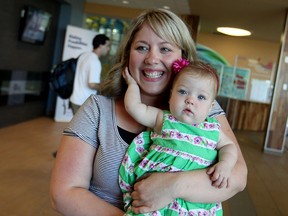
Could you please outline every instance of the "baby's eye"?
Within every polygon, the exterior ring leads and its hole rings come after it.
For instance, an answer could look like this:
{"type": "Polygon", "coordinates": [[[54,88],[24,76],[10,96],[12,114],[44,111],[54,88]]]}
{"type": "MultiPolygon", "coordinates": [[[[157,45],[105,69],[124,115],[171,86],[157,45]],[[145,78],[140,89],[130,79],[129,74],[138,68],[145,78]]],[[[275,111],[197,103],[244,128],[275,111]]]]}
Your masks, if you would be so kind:
{"type": "Polygon", "coordinates": [[[179,89],[178,92],[182,95],[187,95],[187,91],[183,90],[184,89],[179,89]]]}
{"type": "Polygon", "coordinates": [[[202,95],[199,95],[198,98],[200,100],[206,100],[206,97],[202,95]]]}

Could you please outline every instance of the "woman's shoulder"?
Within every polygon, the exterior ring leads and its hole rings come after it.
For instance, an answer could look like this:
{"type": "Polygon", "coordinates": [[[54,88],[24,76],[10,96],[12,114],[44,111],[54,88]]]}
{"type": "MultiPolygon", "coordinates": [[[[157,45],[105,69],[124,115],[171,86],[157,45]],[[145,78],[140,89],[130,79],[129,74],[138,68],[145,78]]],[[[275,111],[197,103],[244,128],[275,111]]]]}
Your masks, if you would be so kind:
{"type": "Polygon", "coordinates": [[[111,97],[109,97],[101,95],[96,94],[92,94],[89,98],[91,102],[98,103],[112,103],[112,101],[115,100],[111,97]]]}
{"type": "Polygon", "coordinates": [[[95,131],[99,130],[99,122],[103,122],[106,124],[113,121],[113,114],[114,116],[113,107],[113,100],[114,99],[99,95],[91,95],[80,108],[74,116],[68,125],[67,129],[64,131],[69,131],[73,133],[77,136],[82,138],[85,142],[89,143],[93,146],[96,146],[95,131]]]}
{"type": "Polygon", "coordinates": [[[89,107],[90,106],[95,107],[95,106],[99,108],[101,107],[103,109],[110,109],[108,108],[112,107],[113,103],[114,103],[114,99],[111,97],[109,97],[101,95],[94,94],[90,96],[85,102],[86,105],[87,103],[89,107]]]}

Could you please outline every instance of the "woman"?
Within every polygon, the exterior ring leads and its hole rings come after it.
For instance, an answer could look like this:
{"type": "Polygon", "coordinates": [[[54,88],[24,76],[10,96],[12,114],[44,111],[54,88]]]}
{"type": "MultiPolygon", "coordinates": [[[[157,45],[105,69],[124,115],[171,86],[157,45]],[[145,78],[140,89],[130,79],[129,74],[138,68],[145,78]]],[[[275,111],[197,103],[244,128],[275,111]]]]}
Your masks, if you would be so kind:
{"type": "MultiPolygon", "coordinates": [[[[118,171],[125,152],[134,137],[141,132],[147,129],[135,121],[126,111],[124,105],[124,96],[127,86],[121,75],[122,71],[128,66],[130,73],[141,89],[141,98],[143,103],[160,108],[164,108],[168,106],[166,102],[169,95],[169,91],[172,78],[171,66],[174,61],[182,57],[191,61],[196,59],[195,47],[187,28],[178,16],[168,10],[157,9],[144,12],[135,20],[121,45],[116,63],[102,87],[101,92],[104,96],[91,96],[79,110],[65,130],[57,154],[55,165],[52,173],[50,193],[52,205],[56,210],[65,215],[123,215],[123,209],[122,194],[118,184],[118,171]]],[[[226,200],[245,188],[247,175],[247,168],[238,144],[238,159],[231,177],[231,187],[218,189],[212,186],[205,169],[194,171],[175,173],[153,173],[135,184],[131,195],[133,199],[133,211],[138,214],[162,208],[176,198],[180,198],[193,202],[216,202],[226,200]]],[[[214,108],[210,114],[216,116],[224,132],[237,143],[234,135],[221,108],[214,108]]]]}

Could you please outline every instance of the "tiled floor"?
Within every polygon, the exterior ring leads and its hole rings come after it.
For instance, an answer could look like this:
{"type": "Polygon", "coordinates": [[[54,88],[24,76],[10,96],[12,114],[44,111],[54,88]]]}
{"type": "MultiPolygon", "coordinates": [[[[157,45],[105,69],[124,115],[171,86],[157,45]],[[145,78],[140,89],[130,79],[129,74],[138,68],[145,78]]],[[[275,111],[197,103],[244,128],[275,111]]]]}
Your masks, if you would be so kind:
{"type": "Polygon", "coordinates": [[[240,145],[248,167],[248,183],[246,189],[228,201],[230,211],[233,216],[243,215],[276,216],[284,216],[288,215],[288,153],[286,149],[283,155],[278,155],[264,154],[262,150],[264,141],[264,133],[241,131],[236,131],[235,133],[240,145]]]}
{"type": "MultiPolygon", "coordinates": [[[[11,216],[55,216],[59,215],[51,209],[49,202],[48,192],[51,169],[53,165],[54,159],[52,155],[57,148],[60,138],[62,130],[67,123],[55,123],[51,118],[39,118],[34,120],[29,121],[12,126],[0,129],[0,151],[1,155],[0,160],[0,215],[11,216]]],[[[223,203],[225,216],[252,216],[256,215],[263,216],[288,216],[288,154],[287,149],[282,156],[269,155],[262,152],[262,146],[264,135],[263,133],[239,131],[235,133],[240,144],[249,169],[248,184],[246,189],[229,200],[223,203]]]]}
{"type": "Polygon", "coordinates": [[[63,123],[59,123],[55,124],[53,120],[48,118],[40,118],[34,120],[22,123],[12,126],[0,129],[0,150],[1,154],[0,161],[0,215],[11,216],[54,216],[59,215],[50,208],[49,198],[48,193],[51,169],[53,165],[54,159],[52,153],[57,148],[60,138],[62,128],[67,124],[63,123]]]}

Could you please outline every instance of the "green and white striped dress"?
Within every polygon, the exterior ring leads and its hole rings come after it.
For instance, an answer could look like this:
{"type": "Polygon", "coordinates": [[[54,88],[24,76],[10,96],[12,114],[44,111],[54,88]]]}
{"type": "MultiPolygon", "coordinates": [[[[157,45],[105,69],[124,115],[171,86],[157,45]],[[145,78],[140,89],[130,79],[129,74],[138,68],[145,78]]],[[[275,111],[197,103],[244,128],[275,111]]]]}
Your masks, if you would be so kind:
{"type": "MultiPolygon", "coordinates": [[[[170,172],[185,171],[205,168],[213,164],[217,161],[217,152],[216,148],[219,136],[220,123],[215,119],[208,117],[201,124],[190,125],[180,122],[172,116],[170,112],[164,110],[164,121],[162,130],[162,134],[157,134],[153,132],[143,132],[135,138],[129,147],[125,155],[119,170],[119,179],[120,187],[124,195],[124,199],[126,215],[135,215],[131,210],[131,205],[132,201],[131,194],[135,181],[147,172],[170,172]],[[151,145],[151,138],[153,142],[151,145]]],[[[206,204],[188,202],[182,199],[177,198],[167,206],[157,211],[142,215],[160,215],[171,216],[176,215],[201,215],[206,216],[214,215],[218,216],[223,214],[222,210],[221,203],[206,204]]]]}

